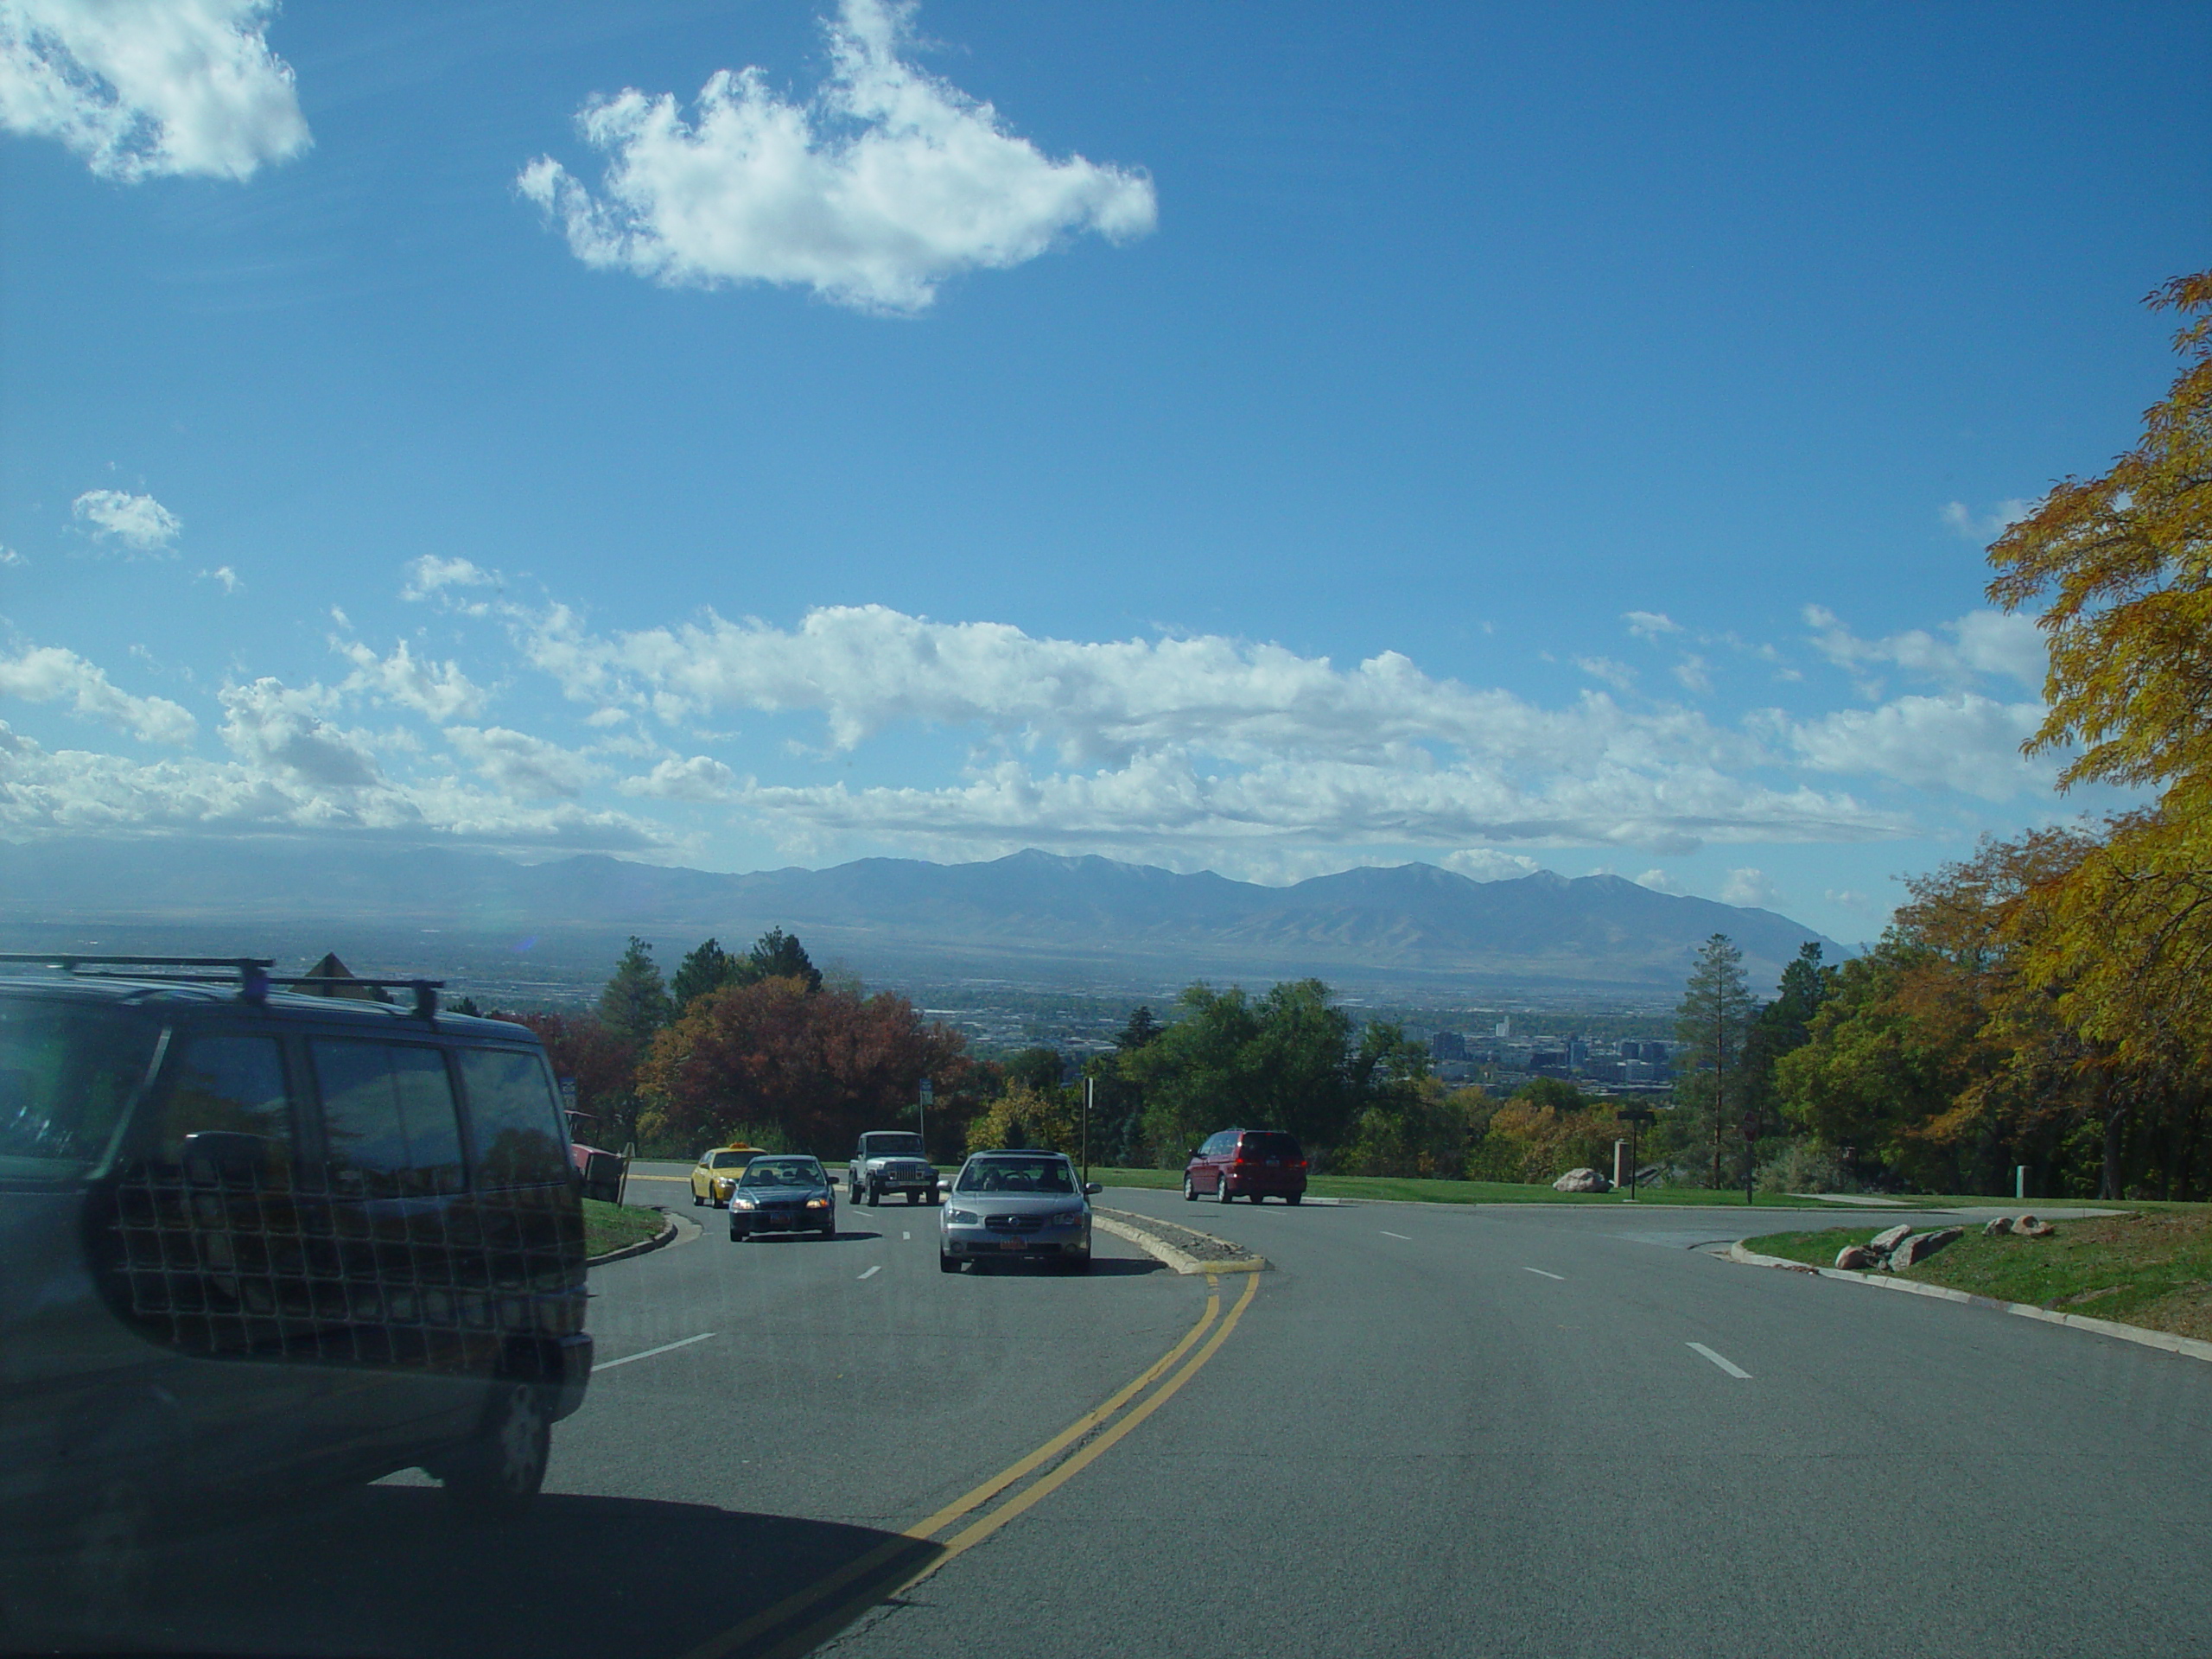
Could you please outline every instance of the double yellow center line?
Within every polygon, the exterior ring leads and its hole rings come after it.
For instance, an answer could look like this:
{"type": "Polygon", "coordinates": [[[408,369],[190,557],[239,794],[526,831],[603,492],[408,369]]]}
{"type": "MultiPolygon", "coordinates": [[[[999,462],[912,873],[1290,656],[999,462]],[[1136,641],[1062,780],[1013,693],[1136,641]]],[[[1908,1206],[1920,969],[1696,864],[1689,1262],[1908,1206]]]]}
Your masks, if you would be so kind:
{"type": "Polygon", "coordinates": [[[1120,1389],[1048,1440],[946,1506],[838,1569],[689,1651],[681,1659],[722,1659],[771,1636],[779,1638],[760,1650],[765,1659],[783,1659],[806,1652],[874,1604],[896,1598],[998,1530],[1090,1465],[1175,1394],[1219,1350],[1255,1296],[1261,1275],[1249,1274],[1242,1294],[1224,1319],[1218,1279],[1209,1274],[1207,1302],[1199,1319],[1176,1344],[1120,1389]],[[1018,1485],[1012,1497],[987,1508],[1018,1485]],[[1020,1486],[1041,1468],[1044,1474],[1020,1486]]]}

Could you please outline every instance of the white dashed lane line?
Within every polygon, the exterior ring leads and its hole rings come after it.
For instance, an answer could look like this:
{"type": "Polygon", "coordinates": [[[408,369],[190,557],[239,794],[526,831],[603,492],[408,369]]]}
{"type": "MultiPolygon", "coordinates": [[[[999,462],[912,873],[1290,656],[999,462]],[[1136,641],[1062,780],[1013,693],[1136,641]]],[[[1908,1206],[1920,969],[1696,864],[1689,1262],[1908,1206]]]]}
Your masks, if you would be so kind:
{"type": "Polygon", "coordinates": [[[1402,1235],[1384,1230],[1379,1230],[1384,1236],[1404,1242],[1413,1242],[1408,1236],[1402,1235]]]}
{"type": "Polygon", "coordinates": [[[1703,1344],[1689,1341],[1686,1345],[1733,1377],[1749,1381],[1751,1375],[1703,1344]]]}
{"type": "Polygon", "coordinates": [[[1532,1267],[1524,1267],[1523,1270],[1554,1281],[1564,1281],[1565,1276],[1532,1267]]]}
{"type": "Polygon", "coordinates": [[[594,1373],[636,1361],[651,1357],[709,1339],[715,1333],[709,1332],[696,1335],[615,1359],[598,1362],[592,1368],[594,1373]]]}
{"type": "Polygon", "coordinates": [[[911,1241],[913,1236],[912,1232],[909,1230],[901,1232],[902,1240],[911,1241]]]}
{"type": "Polygon", "coordinates": [[[882,1270],[881,1264],[877,1264],[869,1268],[864,1272],[858,1275],[858,1279],[863,1281],[874,1276],[882,1270]]]}

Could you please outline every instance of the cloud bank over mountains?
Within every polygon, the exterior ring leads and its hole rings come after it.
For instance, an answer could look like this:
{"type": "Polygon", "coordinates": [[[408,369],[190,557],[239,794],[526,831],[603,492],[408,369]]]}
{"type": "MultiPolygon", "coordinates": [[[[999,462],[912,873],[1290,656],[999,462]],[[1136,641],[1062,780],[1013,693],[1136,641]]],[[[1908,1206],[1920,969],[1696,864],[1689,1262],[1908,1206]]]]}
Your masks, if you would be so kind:
{"type": "MultiPolygon", "coordinates": [[[[393,594],[457,647],[403,637],[380,650],[337,617],[329,674],[301,683],[208,664],[183,700],[128,690],[65,645],[20,641],[0,656],[0,702],[40,711],[38,735],[0,726],[0,832],[325,831],[682,856],[735,826],[804,861],[874,850],[975,857],[1036,845],[1289,880],[1394,850],[1489,880],[1526,873],[1539,849],[1627,849],[1664,858],[1712,847],[1864,843],[1918,836],[1980,803],[2013,802],[2048,788],[2052,765],[2018,753],[2042,705],[2004,692],[2036,676],[2032,623],[1977,612],[1937,629],[1863,640],[1827,609],[1808,611],[1809,634],[1772,654],[1830,667],[1868,703],[1808,712],[1748,706],[1732,717],[1677,695],[1592,688],[1556,704],[1433,673],[1394,651],[1350,664],[1212,633],[1088,641],[1039,636],[1001,621],[941,621],[880,606],[821,607],[789,626],[715,616],[607,632],[568,604],[509,598],[507,581],[463,560],[427,558],[404,569],[393,594]],[[1921,688],[1887,695],[1866,676],[1874,667],[1921,688]],[[74,737],[73,727],[120,734],[127,747],[74,737]]],[[[1636,612],[1621,626],[1650,648],[1677,649],[1682,629],[1636,612]]],[[[1772,895],[1766,876],[1745,865],[1729,874],[1727,893],[1772,895]]],[[[1637,879],[1663,892],[1680,886],[1662,868],[1637,879]]]]}

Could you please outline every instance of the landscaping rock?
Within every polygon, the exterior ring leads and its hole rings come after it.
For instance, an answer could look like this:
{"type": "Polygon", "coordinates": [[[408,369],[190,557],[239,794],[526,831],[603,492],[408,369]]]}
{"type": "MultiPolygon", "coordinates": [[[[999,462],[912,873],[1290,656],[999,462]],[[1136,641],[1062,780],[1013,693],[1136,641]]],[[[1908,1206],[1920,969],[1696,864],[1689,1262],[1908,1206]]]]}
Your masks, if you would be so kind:
{"type": "Polygon", "coordinates": [[[1888,1255],[1910,1235],[1911,1228],[1907,1224],[1900,1224],[1878,1233],[1868,1241],[1866,1248],[1878,1255],[1888,1255]]]}
{"type": "Polygon", "coordinates": [[[1838,1268],[1860,1270],[1869,1269],[1879,1265],[1879,1258],[1863,1245],[1849,1245],[1841,1249],[1837,1255],[1834,1265],[1838,1268]]]}
{"type": "Polygon", "coordinates": [[[1586,1193],[1604,1193],[1611,1191],[1612,1184],[1609,1179],[1596,1170],[1589,1167],[1579,1167],[1565,1173],[1553,1183],[1555,1190],[1564,1192],[1586,1193]]]}
{"type": "Polygon", "coordinates": [[[1892,1271],[1910,1268],[1964,1236],[1962,1229],[1952,1227],[1929,1233],[1910,1235],[1899,1243],[1890,1254],[1888,1264],[1892,1271]]]}
{"type": "Polygon", "coordinates": [[[1999,1215],[1986,1223],[1983,1230],[1986,1236],[1994,1236],[2010,1234],[2013,1230],[2013,1220],[2010,1216],[1999,1215]]]}
{"type": "Polygon", "coordinates": [[[2032,1237],[2043,1237],[2050,1236],[2056,1230],[2052,1225],[2031,1214],[2025,1214],[2014,1222],[2012,1230],[2015,1234],[2032,1237]]]}

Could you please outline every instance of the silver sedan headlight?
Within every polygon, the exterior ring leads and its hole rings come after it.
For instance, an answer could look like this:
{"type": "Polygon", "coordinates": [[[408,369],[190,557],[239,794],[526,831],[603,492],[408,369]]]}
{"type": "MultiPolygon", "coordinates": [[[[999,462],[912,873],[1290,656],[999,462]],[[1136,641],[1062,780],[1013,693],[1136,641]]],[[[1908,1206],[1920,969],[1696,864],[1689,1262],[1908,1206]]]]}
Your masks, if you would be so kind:
{"type": "Polygon", "coordinates": [[[973,1226],[980,1224],[980,1217],[974,1212],[961,1209],[946,1209],[943,1213],[946,1225],[973,1226]]]}

